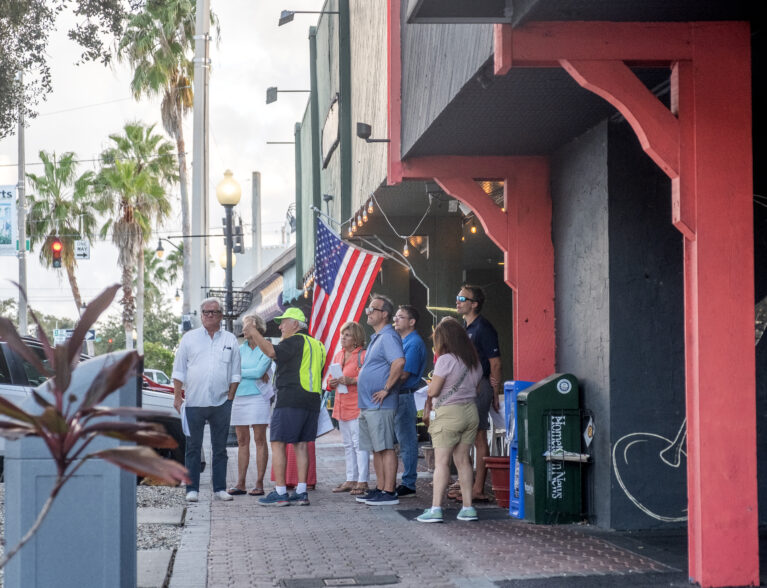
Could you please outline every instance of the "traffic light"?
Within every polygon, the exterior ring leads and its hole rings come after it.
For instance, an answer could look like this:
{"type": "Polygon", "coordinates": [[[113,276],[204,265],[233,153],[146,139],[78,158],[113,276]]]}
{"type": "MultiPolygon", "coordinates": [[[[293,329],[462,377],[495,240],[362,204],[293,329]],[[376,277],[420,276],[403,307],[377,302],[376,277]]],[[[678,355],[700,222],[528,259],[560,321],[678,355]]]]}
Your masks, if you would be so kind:
{"type": "Polygon", "coordinates": [[[52,267],[57,268],[61,268],[62,265],[61,260],[63,245],[61,241],[57,238],[55,238],[50,245],[52,253],[52,257],[53,261],[52,263],[52,267]]]}
{"type": "Polygon", "coordinates": [[[238,224],[233,228],[233,253],[244,253],[243,231],[242,221],[240,217],[238,224]]]}

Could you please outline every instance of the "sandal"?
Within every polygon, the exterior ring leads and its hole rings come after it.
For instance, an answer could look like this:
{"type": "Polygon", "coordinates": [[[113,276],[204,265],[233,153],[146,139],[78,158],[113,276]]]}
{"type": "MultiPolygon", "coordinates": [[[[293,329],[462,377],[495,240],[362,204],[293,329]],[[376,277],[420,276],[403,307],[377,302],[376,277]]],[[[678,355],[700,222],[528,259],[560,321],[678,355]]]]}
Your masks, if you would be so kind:
{"type": "Polygon", "coordinates": [[[462,499],[462,494],[459,488],[458,490],[449,489],[447,493],[447,498],[452,500],[461,501],[462,499]]]}
{"type": "Polygon", "coordinates": [[[234,496],[238,495],[242,495],[246,494],[246,491],[236,487],[230,487],[226,492],[230,495],[234,496]]]}
{"type": "Polygon", "coordinates": [[[253,496],[261,496],[265,494],[264,489],[261,487],[255,487],[247,493],[250,495],[253,496]]]}
{"type": "Polygon", "coordinates": [[[351,481],[345,481],[332,490],[333,493],[337,493],[348,492],[354,489],[355,483],[351,481]]]}
{"type": "Polygon", "coordinates": [[[350,491],[350,495],[362,495],[366,494],[369,490],[367,483],[357,483],[355,487],[350,491]]]}

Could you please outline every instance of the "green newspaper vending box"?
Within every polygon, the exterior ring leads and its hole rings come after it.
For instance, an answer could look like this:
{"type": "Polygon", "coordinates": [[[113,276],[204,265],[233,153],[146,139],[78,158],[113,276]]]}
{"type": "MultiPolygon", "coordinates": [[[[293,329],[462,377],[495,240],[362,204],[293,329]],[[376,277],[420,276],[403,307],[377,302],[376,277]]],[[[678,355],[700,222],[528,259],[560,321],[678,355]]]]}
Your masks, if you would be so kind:
{"type": "Polygon", "coordinates": [[[581,473],[582,462],[580,429],[581,424],[578,381],[572,374],[554,374],[519,393],[517,398],[519,459],[524,465],[525,519],[534,523],[567,523],[580,520],[582,512],[581,473]]]}

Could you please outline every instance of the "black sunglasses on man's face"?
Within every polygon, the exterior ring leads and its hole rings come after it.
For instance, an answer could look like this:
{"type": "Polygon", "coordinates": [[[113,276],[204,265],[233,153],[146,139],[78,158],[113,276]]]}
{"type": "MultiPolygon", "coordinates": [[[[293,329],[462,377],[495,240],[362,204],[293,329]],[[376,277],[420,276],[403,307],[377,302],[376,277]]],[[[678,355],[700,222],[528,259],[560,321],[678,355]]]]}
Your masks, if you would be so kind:
{"type": "Polygon", "coordinates": [[[476,301],[475,299],[469,298],[465,296],[460,295],[456,297],[456,300],[457,302],[476,301]]]}

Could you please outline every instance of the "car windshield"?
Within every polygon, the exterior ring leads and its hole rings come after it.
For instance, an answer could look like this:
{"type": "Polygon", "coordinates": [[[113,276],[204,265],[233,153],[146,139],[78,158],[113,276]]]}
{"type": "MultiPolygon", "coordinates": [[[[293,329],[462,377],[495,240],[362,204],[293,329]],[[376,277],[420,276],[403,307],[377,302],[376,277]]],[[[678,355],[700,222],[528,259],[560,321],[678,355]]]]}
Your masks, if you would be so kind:
{"type": "Polygon", "coordinates": [[[151,370],[148,375],[151,379],[160,384],[166,385],[170,385],[170,380],[168,376],[164,372],[157,370],[151,370]]]}
{"type": "MultiPolygon", "coordinates": [[[[36,387],[44,383],[48,378],[46,375],[42,374],[30,363],[26,360],[22,358],[23,366],[29,383],[32,387],[36,387]]],[[[42,348],[41,348],[36,345],[29,345],[30,349],[38,355],[45,369],[49,367],[49,363],[42,348]]]]}

